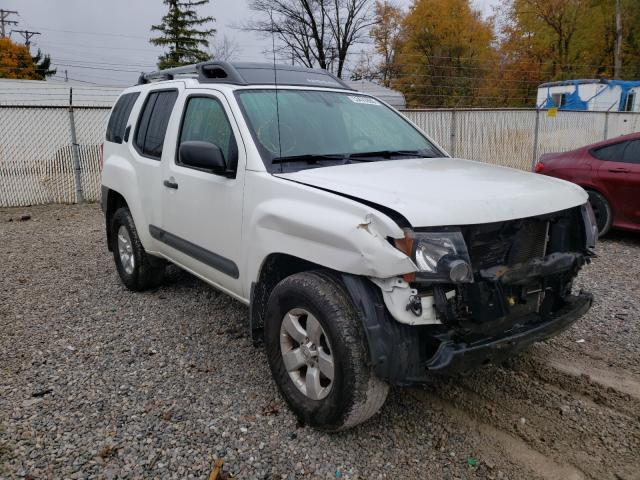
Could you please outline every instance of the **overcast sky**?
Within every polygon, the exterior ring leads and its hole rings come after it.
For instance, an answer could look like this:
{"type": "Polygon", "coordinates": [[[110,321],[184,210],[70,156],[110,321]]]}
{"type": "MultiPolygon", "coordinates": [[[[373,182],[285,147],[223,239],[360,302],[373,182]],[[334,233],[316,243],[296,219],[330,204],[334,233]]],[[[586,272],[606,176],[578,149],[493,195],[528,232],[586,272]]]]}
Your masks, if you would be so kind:
{"type": "MultiPolygon", "coordinates": [[[[159,0],[0,0],[0,9],[19,11],[19,15],[14,17],[20,24],[12,29],[37,31],[42,33],[32,39],[32,52],[39,47],[51,55],[58,70],[57,80],[63,80],[66,69],[70,80],[89,82],[102,85],[129,85],[135,82],[140,71],[148,71],[154,69],[160,49],[149,44],[150,26],[155,23],[159,23],[167,7],[159,0]]],[[[251,14],[247,6],[247,0],[211,0],[210,4],[199,9],[201,14],[216,17],[217,38],[227,37],[239,45],[239,52],[234,59],[241,61],[258,61],[267,60],[263,51],[270,48],[271,42],[255,34],[238,30],[234,26],[244,24],[251,14]]],[[[495,0],[475,0],[474,5],[488,15],[495,0]]],[[[413,0],[396,0],[397,4],[407,7],[413,0]]],[[[12,40],[23,41],[19,34],[13,33],[12,40]]],[[[365,45],[355,46],[355,51],[370,48],[365,45]]]]}

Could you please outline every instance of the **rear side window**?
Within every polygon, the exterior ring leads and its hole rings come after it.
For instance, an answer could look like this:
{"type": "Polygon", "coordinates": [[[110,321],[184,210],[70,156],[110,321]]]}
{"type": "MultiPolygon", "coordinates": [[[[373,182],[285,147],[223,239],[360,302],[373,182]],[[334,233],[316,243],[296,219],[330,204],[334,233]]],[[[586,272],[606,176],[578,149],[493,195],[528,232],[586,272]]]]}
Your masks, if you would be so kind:
{"type": "Polygon", "coordinates": [[[640,164],[640,140],[629,141],[623,155],[622,162],[640,164]]]}
{"type": "Polygon", "coordinates": [[[136,133],[135,145],[140,153],[146,156],[158,159],[161,157],[168,122],[174,105],[178,95],[177,89],[168,91],[159,91],[151,92],[148,97],[143,108],[136,133]]]}
{"type": "Polygon", "coordinates": [[[121,96],[116,103],[109,119],[105,141],[122,144],[124,134],[131,111],[139,95],[139,92],[133,92],[121,96]]]}
{"type": "Polygon", "coordinates": [[[610,161],[622,161],[623,153],[628,142],[621,142],[618,143],[595,149],[591,151],[592,155],[597,158],[601,160],[610,161]]]}

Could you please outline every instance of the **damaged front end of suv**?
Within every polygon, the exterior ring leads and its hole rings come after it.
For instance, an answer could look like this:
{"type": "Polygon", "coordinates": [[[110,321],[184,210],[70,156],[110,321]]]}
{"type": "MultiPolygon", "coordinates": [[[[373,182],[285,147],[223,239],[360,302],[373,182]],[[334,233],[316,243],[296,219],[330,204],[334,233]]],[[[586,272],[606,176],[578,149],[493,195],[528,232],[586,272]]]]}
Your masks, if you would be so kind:
{"type": "Polygon", "coordinates": [[[405,385],[425,382],[431,375],[463,372],[484,364],[497,362],[537,342],[558,334],[587,312],[593,302],[590,293],[573,291],[573,282],[578,272],[592,258],[597,234],[594,216],[588,204],[556,212],[522,219],[483,224],[406,229],[404,239],[391,240],[396,247],[413,259],[418,271],[389,279],[371,278],[371,284],[359,282],[356,276],[344,275],[344,283],[362,313],[372,361],[378,376],[392,384],[405,385]]]}

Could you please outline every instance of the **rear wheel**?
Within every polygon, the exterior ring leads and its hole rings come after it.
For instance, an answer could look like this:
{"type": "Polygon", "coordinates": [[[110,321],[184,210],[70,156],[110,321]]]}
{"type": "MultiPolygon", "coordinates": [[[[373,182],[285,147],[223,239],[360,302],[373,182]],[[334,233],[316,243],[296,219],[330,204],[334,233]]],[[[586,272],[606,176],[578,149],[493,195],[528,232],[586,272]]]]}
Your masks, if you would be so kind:
{"type": "Polygon", "coordinates": [[[376,377],[369,365],[365,339],[357,312],[348,295],[335,278],[322,272],[306,272],[293,275],[281,281],[274,289],[269,299],[265,321],[265,334],[267,354],[273,376],[283,396],[293,411],[303,422],[317,428],[334,431],[349,428],[363,422],[376,413],[385,401],[388,391],[388,385],[376,377]]]}
{"type": "Polygon", "coordinates": [[[159,286],[164,278],[165,266],[164,261],[152,257],[146,253],[140,241],[129,208],[123,207],[116,211],[111,222],[111,234],[114,259],[120,278],[127,288],[134,291],[141,291],[159,286]]]}
{"type": "Polygon", "coordinates": [[[589,200],[595,215],[599,236],[605,235],[610,229],[612,225],[613,215],[610,205],[606,198],[598,192],[592,190],[588,190],[589,200]]]}

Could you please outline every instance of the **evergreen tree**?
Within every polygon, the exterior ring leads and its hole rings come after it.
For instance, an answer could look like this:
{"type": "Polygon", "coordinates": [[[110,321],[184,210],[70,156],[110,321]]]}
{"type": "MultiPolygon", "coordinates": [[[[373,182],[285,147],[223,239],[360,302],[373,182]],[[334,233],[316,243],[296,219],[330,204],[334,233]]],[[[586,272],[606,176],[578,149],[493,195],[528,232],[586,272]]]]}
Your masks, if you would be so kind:
{"type": "Polygon", "coordinates": [[[36,70],[36,74],[40,80],[45,80],[49,76],[55,75],[58,70],[50,68],[51,62],[51,57],[47,54],[43,54],[39,48],[37,54],[31,57],[36,70]]]}
{"type": "Polygon", "coordinates": [[[206,28],[206,24],[216,21],[213,17],[199,17],[194,8],[207,4],[210,0],[163,0],[164,4],[168,6],[168,13],[164,16],[160,25],[153,25],[150,30],[160,32],[159,36],[149,40],[154,45],[168,47],[168,51],[159,57],[158,68],[163,69],[196,63],[210,59],[210,54],[201,48],[209,47],[209,38],[215,34],[216,30],[212,28],[206,28]]]}

